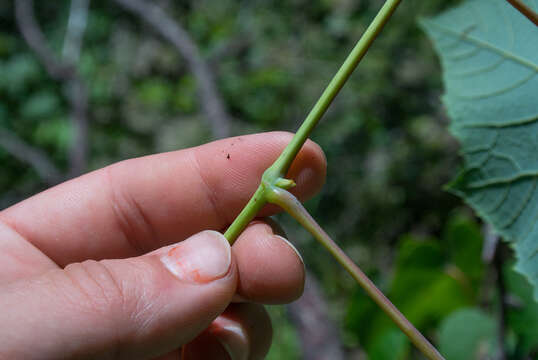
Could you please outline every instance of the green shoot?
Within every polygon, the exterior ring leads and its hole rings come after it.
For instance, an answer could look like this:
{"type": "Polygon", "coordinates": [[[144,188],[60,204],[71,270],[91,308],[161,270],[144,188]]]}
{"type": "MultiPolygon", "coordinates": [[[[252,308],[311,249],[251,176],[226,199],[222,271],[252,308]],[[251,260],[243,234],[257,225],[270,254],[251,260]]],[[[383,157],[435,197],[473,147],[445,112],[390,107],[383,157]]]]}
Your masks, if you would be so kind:
{"type": "Polygon", "coordinates": [[[396,9],[401,0],[387,0],[361,38],[322,94],[295,135],[274,163],[263,173],[260,185],[247,204],[224,234],[228,241],[232,244],[248,224],[268,202],[278,205],[290,214],[322,244],[365,290],[368,294],[387,314],[400,328],[427,358],[433,360],[442,360],[443,358],[438,352],[428,341],[382,293],[323,230],[308,213],[297,199],[286,190],[295,185],[294,181],[284,178],[293,160],[316,125],[354,70],[384,26],[396,9]]]}

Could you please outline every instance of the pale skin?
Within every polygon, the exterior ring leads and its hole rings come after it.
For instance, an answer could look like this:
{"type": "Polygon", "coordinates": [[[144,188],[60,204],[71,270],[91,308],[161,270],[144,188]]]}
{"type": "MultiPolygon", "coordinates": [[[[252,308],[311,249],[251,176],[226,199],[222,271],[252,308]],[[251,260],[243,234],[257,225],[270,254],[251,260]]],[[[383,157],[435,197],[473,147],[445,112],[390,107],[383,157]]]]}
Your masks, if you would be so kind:
{"type": "MultiPolygon", "coordinates": [[[[224,359],[229,358],[262,359],[269,349],[272,331],[269,319],[261,304],[287,303],[301,296],[304,283],[304,265],[298,253],[262,218],[276,212],[277,207],[267,206],[240,236],[231,249],[219,234],[202,230],[223,231],[232,222],[258,185],[263,171],[275,160],[291,138],[291,133],[274,132],[227,139],[194,148],[124,161],[96,171],[57,186],[0,212],[0,358],[51,359],[95,358],[118,359],[194,359],[224,359]],[[167,254],[196,252],[208,247],[199,258],[213,260],[213,269],[191,269],[182,263],[179,276],[164,265],[167,254]],[[220,270],[218,276],[209,278],[205,273],[220,270]]],[[[295,180],[297,186],[292,190],[299,199],[307,199],[320,189],[325,179],[326,161],[321,149],[309,140],[296,157],[287,177],[295,180]]]]}

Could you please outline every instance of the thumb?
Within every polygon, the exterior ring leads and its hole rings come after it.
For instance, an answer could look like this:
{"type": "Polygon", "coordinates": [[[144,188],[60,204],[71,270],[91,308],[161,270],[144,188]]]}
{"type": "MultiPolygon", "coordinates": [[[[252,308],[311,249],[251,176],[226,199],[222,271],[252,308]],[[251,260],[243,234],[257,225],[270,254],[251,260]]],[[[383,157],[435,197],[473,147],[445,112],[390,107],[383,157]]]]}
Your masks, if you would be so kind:
{"type": "Polygon", "coordinates": [[[204,329],[226,308],[235,292],[237,276],[229,244],[219,232],[203,231],[180,243],[157,250],[141,257],[119,260],[88,261],[69,265],[64,270],[53,270],[37,278],[12,283],[0,291],[0,358],[20,358],[29,359],[40,358],[123,358],[134,359],[151,357],[171,351],[191,340],[204,329]]]}

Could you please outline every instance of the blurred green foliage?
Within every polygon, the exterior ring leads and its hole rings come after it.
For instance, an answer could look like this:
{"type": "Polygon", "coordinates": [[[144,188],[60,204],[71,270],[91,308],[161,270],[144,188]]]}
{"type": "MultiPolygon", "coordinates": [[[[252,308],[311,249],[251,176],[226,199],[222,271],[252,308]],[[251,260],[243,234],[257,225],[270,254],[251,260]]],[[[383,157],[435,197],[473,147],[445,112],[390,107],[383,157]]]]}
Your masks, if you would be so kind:
{"type": "Polygon", "coordinates": [[[496,356],[493,350],[496,346],[495,342],[496,324],[495,319],[481,311],[473,308],[465,308],[455,312],[446,318],[441,327],[439,336],[440,350],[448,359],[463,360],[490,357],[496,356]]]}
{"type": "MultiPolygon", "coordinates": [[[[460,255],[460,252],[452,253],[443,249],[453,245],[454,241],[466,242],[479,250],[482,239],[473,221],[459,217],[449,220],[443,239],[423,238],[412,235],[405,235],[398,242],[393,276],[386,290],[388,296],[416,327],[428,334],[434,332],[441,321],[455,310],[475,303],[477,298],[473,281],[480,281],[476,277],[476,272],[473,267],[467,268],[462,260],[474,254],[460,255]]],[[[391,335],[397,329],[390,321],[362,291],[358,291],[348,310],[347,319],[347,329],[356,337],[357,342],[362,344],[368,349],[375,349],[379,340],[391,335]],[[372,325],[364,328],[364,322],[372,325]]],[[[480,263],[480,251],[477,251],[472,261],[480,263]]]]}
{"type": "MultiPolygon", "coordinates": [[[[328,159],[328,180],[322,192],[306,204],[313,215],[374,281],[426,335],[449,352],[461,343],[451,338],[467,315],[496,320],[498,311],[494,269],[481,261],[482,239],[480,224],[457,198],[440,190],[458,170],[457,144],[446,130],[447,122],[439,97],[442,91],[439,65],[429,42],[417,26],[417,16],[435,14],[460,1],[454,0],[405,0],[313,134],[313,139],[323,147],[328,159]]],[[[295,130],[383,1],[361,1],[344,0],[222,1],[199,0],[167,2],[167,13],[184,25],[215,73],[217,85],[233,118],[232,135],[275,130],[295,130]]],[[[78,68],[89,90],[90,152],[88,171],[123,159],[200,144],[212,140],[210,128],[200,109],[195,80],[184,59],[140,20],[108,1],[92,0],[78,68]]],[[[68,105],[60,84],[52,81],[21,38],[14,21],[12,0],[0,3],[0,127],[16,133],[21,139],[45,152],[60,169],[66,170],[72,134],[68,105]]],[[[316,275],[328,297],[330,314],[337,323],[348,359],[414,359],[419,355],[356,285],[306,233],[287,216],[277,216],[302,253],[308,268],[316,275]]],[[[507,315],[510,352],[514,359],[527,359],[538,351],[538,330],[524,319],[536,318],[538,311],[525,281],[509,270],[505,276],[510,295],[518,299],[507,315]]],[[[47,187],[34,170],[0,148],[0,210],[47,187]]],[[[60,52],[70,1],[36,2],[36,13],[51,47],[60,52]]],[[[276,331],[269,359],[293,359],[301,357],[299,339],[283,308],[271,308],[276,331]]],[[[464,345],[472,347],[490,332],[490,320],[484,320],[472,339],[464,345]]]]}

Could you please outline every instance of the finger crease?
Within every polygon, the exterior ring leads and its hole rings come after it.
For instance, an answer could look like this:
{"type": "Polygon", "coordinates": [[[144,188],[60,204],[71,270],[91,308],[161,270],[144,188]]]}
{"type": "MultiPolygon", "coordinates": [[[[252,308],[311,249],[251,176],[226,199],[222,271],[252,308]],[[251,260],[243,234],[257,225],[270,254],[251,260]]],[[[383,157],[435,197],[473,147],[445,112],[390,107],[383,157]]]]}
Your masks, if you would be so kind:
{"type": "Polygon", "coordinates": [[[110,195],[111,207],[114,213],[117,224],[126,241],[136,254],[143,254],[154,249],[147,245],[146,239],[151,239],[153,243],[159,243],[157,233],[154,227],[142,207],[129,192],[118,189],[113,180],[112,171],[112,167],[108,167],[106,170],[110,195]]]}
{"type": "Polygon", "coordinates": [[[197,174],[203,187],[204,192],[213,211],[217,218],[220,222],[219,228],[223,226],[227,223],[228,219],[225,213],[221,212],[218,205],[219,204],[217,192],[213,189],[207,181],[202,171],[202,167],[198,158],[195,151],[192,151],[193,164],[197,174]]]}

